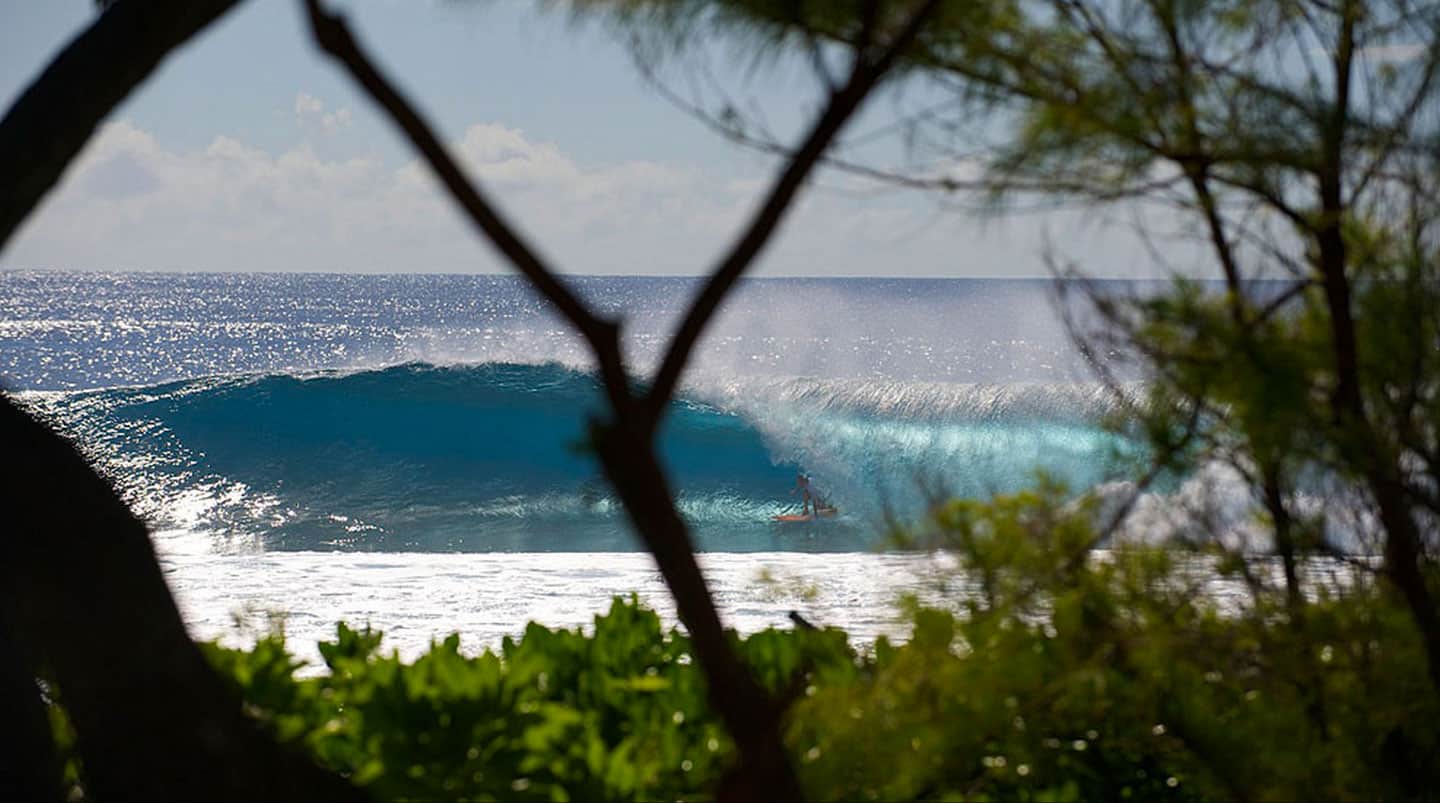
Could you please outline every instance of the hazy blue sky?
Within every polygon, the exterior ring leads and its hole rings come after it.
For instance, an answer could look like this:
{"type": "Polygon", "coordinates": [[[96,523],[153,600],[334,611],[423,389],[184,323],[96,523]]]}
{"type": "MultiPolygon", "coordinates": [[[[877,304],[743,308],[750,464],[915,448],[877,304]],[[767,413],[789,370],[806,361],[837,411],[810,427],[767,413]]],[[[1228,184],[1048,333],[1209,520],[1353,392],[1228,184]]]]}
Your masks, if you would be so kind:
{"type": "MultiPolygon", "coordinates": [[[[335,67],[315,52],[295,1],[251,0],[176,55],[115,114],[0,258],[2,268],[419,272],[493,272],[505,268],[457,217],[409,148],[335,67]]],[[[344,4],[364,41],[421,104],[472,171],[563,271],[582,273],[688,274],[703,270],[736,231],[775,167],[771,159],[728,143],[670,105],[645,84],[620,38],[598,25],[576,26],[560,13],[539,14],[528,0],[437,2],[377,0],[344,4]]],[[[939,209],[934,198],[827,174],[818,180],[758,267],[766,275],[1043,276],[1042,246],[1047,240],[1103,275],[1147,275],[1145,253],[1095,216],[1028,216],[984,220],[939,209]]],[[[0,95],[8,105],[57,50],[94,17],[91,0],[0,0],[0,95]]],[[[749,67],[733,59],[713,62],[729,70],[722,80],[740,99],[754,102],[777,131],[793,133],[820,99],[815,85],[801,64],[749,67]]],[[[902,99],[893,94],[876,99],[847,133],[858,135],[887,124],[902,99]]]]}

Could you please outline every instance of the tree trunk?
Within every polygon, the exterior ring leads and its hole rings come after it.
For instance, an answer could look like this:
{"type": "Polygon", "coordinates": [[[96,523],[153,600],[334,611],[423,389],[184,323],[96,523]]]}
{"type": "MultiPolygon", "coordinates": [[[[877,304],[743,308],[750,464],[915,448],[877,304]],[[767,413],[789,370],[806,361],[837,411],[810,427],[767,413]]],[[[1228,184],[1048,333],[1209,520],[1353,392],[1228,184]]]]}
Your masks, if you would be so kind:
{"type": "Polygon", "coordinates": [[[0,397],[0,441],[9,447],[0,471],[0,507],[6,519],[0,538],[0,620],[9,623],[32,680],[42,666],[58,685],[63,704],[75,728],[89,790],[100,800],[159,800],[356,799],[358,790],[277,743],[241,711],[241,700],[209,666],[187,634],[144,527],[71,445],[0,397]]]}

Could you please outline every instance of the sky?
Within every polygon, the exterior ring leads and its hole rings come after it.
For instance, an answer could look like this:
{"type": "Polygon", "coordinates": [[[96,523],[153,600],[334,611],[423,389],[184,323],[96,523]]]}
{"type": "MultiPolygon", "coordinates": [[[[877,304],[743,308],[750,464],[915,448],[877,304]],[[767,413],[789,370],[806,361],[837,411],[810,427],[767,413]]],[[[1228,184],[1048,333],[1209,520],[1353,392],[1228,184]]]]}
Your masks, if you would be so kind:
{"type": "MultiPolygon", "coordinates": [[[[109,118],[49,196],[0,255],[0,269],[494,273],[508,269],[457,213],[410,147],[339,69],[314,49],[296,1],[249,0],[174,55],[109,118]]],[[[602,24],[582,24],[529,0],[374,0],[342,4],[363,44],[421,107],[460,160],[556,269],[565,273],[687,275],[706,272],[740,230],[777,168],[775,159],[726,141],[665,99],[645,81],[624,38],[602,24]]],[[[826,171],[815,179],[755,269],[757,276],[1047,276],[1047,250],[1103,276],[1156,276],[1148,255],[1128,234],[1127,220],[1096,212],[986,216],[946,209],[935,195],[869,183],[826,171]]],[[[92,0],[0,0],[0,96],[8,107],[60,48],[95,18],[92,0]]],[[[755,61],[720,53],[706,59],[731,97],[757,112],[780,136],[794,140],[823,98],[807,64],[755,61]]],[[[916,93],[900,86],[873,100],[845,133],[853,138],[884,128],[916,93]]],[[[693,62],[680,59],[666,75],[678,87],[694,76],[693,62]]]]}

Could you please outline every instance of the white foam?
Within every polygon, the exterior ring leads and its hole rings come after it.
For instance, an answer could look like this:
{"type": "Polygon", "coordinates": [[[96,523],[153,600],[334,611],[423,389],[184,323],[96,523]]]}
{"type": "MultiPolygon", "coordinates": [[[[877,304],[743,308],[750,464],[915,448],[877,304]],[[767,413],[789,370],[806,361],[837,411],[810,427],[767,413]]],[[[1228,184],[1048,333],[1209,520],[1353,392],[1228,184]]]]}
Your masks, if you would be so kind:
{"type": "MultiPolygon", "coordinates": [[[[614,597],[634,594],[669,626],[677,624],[673,603],[649,554],[640,552],[578,553],[446,553],[270,552],[228,553],[172,552],[158,539],[167,578],[193,637],[244,647],[269,628],[273,614],[282,617],[291,652],[309,662],[310,673],[321,666],[315,642],[334,638],[336,621],[385,631],[383,649],[413,660],[435,640],[458,632],[463,652],[474,655],[510,636],[520,636],[528,622],[536,621],[553,628],[591,628],[594,617],[608,609],[614,597]]],[[[725,624],[746,635],[769,627],[790,628],[789,611],[796,611],[816,625],[843,627],[857,647],[865,648],[882,635],[901,642],[910,632],[899,605],[901,594],[916,594],[926,604],[955,608],[977,591],[975,583],[956,571],[953,557],[920,553],[812,553],[772,552],[768,553],[704,553],[698,556],[725,624]]],[[[1183,574],[1224,610],[1243,606],[1248,595],[1242,582],[1220,576],[1207,559],[1197,558],[1183,574]]],[[[1341,565],[1313,558],[1304,571],[1321,581],[1341,565]]],[[[1255,567],[1279,582],[1279,562],[1269,560],[1255,567]]],[[[1108,560],[1108,551],[1096,551],[1096,560],[1108,560]]]]}
{"type": "MultiPolygon", "coordinates": [[[[588,626],[616,597],[633,593],[671,624],[676,623],[673,604],[651,557],[645,553],[444,553],[264,552],[220,554],[167,549],[165,540],[158,540],[166,576],[193,636],[237,646],[247,645],[266,627],[269,614],[281,614],[292,651],[305,659],[318,662],[315,641],[333,637],[337,620],[356,626],[368,623],[386,633],[385,646],[410,659],[425,651],[431,640],[458,632],[468,653],[498,645],[503,636],[519,636],[529,620],[566,628],[588,626]]],[[[789,628],[788,612],[795,609],[815,624],[841,626],[858,642],[869,643],[882,634],[900,638],[905,632],[896,603],[901,593],[914,590],[941,559],[921,554],[840,553],[819,555],[773,551],[769,553],[705,553],[699,557],[727,625],[747,634],[772,626],[789,628]]]]}

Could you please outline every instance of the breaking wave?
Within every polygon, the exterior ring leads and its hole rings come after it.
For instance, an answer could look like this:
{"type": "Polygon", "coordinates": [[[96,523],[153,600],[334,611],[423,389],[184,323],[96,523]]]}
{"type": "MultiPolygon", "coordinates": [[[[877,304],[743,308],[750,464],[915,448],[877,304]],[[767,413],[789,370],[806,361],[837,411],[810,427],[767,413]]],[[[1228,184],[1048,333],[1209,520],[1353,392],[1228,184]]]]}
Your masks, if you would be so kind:
{"type": "MultiPolygon", "coordinates": [[[[411,363],[373,370],[230,376],[139,387],[22,394],[23,399],[88,450],[132,503],[160,527],[201,530],[275,549],[522,551],[615,551],[637,546],[581,438],[587,413],[601,411],[597,386],[590,374],[563,366],[497,363],[445,366],[411,363]]],[[[1113,478],[1113,457],[1129,445],[1095,423],[1106,410],[1106,396],[1094,386],[1067,384],[980,385],[859,379],[760,378],[699,383],[673,404],[661,437],[663,458],[701,549],[716,551],[864,549],[884,513],[917,513],[931,491],[975,496],[1019,488],[1042,469],[1080,489],[1113,478]],[[800,469],[843,510],[840,519],[810,526],[776,525],[770,517],[796,503],[789,493],[800,469]]]]}

